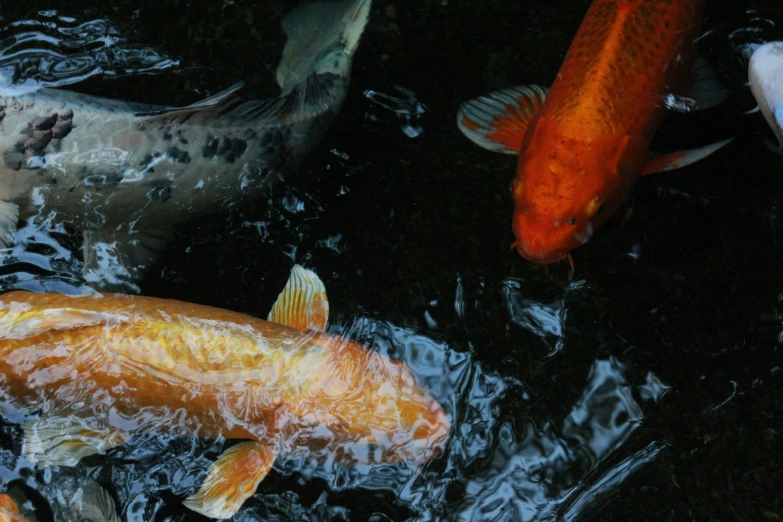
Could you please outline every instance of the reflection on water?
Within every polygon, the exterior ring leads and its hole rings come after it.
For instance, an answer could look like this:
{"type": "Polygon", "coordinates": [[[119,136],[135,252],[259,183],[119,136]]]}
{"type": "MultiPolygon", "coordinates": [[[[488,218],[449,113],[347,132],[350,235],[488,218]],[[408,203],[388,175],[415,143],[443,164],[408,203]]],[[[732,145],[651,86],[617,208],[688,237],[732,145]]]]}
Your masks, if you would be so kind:
{"type": "MultiPolygon", "coordinates": [[[[550,303],[540,303],[534,300],[525,298],[519,282],[512,280],[504,281],[503,292],[508,314],[513,324],[526,329],[542,339],[555,338],[555,345],[549,355],[552,355],[563,348],[563,329],[566,319],[565,296],[550,303]]],[[[578,288],[578,283],[571,286],[578,288]]]]}
{"type": "Polygon", "coordinates": [[[560,423],[548,422],[539,428],[535,424],[503,423],[493,428],[497,441],[487,466],[479,470],[476,477],[467,479],[465,498],[461,506],[462,520],[505,520],[510,521],[575,520],[603,500],[602,495],[610,495],[633,473],[654,459],[667,443],[651,441],[642,449],[625,458],[615,456],[632,433],[640,427],[643,417],[641,407],[634,398],[632,387],[626,384],[624,365],[615,359],[596,361],[587,377],[587,386],[567,417],[560,423]]]}
{"type": "MultiPolygon", "coordinates": [[[[423,127],[419,123],[421,118],[425,113],[428,110],[426,106],[416,99],[416,95],[410,90],[400,86],[393,86],[392,89],[398,95],[394,95],[372,90],[366,90],[363,95],[376,105],[394,114],[399,122],[403,134],[409,138],[415,138],[421,136],[424,131],[423,127]]],[[[367,118],[373,121],[380,120],[378,116],[371,112],[367,114],[367,118]]]]}
{"type": "Polygon", "coordinates": [[[177,61],[160,53],[153,48],[131,43],[110,21],[103,19],[80,21],[73,17],[61,15],[55,10],[37,12],[34,18],[12,21],[0,30],[0,84],[13,83],[15,93],[46,86],[63,86],[79,82],[96,75],[113,76],[152,74],[178,67],[177,61]]]}

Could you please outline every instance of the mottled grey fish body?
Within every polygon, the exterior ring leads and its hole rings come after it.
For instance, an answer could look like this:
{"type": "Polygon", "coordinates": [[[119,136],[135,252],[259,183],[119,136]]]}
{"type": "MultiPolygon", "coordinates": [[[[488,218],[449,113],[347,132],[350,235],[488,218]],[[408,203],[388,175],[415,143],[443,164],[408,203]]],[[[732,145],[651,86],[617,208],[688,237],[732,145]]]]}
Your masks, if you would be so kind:
{"type": "MultiPolygon", "coordinates": [[[[47,479],[36,481],[36,490],[46,501],[51,511],[51,517],[54,522],[119,522],[114,502],[110,494],[96,482],[88,478],[77,475],[74,471],[67,468],[61,468],[49,473],[47,479]]],[[[15,485],[7,493],[20,506],[22,514],[33,522],[46,518],[36,516],[36,511],[28,508],[36,503],[31,502],[24,490],[15,485]]]]}
{"type": "Polygon", "coordinates": [[[277,98],[263,101],[244,101],[235,94],[242,84],[185,108],[170,108],[113,100],[49,88],[16,96],[0,96],[0,247],[9,241],[17,220],[56,213],[57,220],[83,230],[84,238],[85,273],[92,286],[114,288],[136,280],[167,242],[168,230],[176,224],[258,198],[276,180],[298,165],[318,142],[337,113],[347,93],[352,58],[367,20],[371,0],[346,0],[342,2],[319,2],[300,7],[285,18],[282,24],[288,38],[276,76],[283,93],[277,98]],[[115,266],[107,272],[107,255],[115,266]]]}
{"type": "Polygon", "coordinates": [[[144,228],[145,222],[175,224],[197,215],[245,200],[265,188],[280,175],[296,166],[317,142],[335,116],[347,91],[347,78],[323,74],[315,79],[326,87],[319,95],[324,105],[299,117],[279,117],[280,103],[244,102],[230,94],[214,107],[188,112],[177,118],[142,115],[164,111],[160,107],[113,103],[107,105],[102,99],[74,93],[45,89],[34,94],[0,99],[5,115],[0,123],[0,199],[18,204],[22,219],[55,209],[63,220],[79,228],[96,229],[108,225],[114,227],[133,222],[137,228],[144,228]],[[246,105],[260,108],[261,118],[233,117],[236,105],[241,109],[246,105]],[[227,117],[219,114],[228,109],[227,117]]]}

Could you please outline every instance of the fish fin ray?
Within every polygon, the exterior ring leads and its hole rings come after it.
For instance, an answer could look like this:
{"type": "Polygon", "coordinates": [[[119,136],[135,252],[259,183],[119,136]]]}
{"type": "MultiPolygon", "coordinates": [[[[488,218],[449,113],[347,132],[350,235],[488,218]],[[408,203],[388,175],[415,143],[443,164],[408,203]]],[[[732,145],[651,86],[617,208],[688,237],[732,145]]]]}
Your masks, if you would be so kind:
{"type": "Polygon", "coordinates": [[[328,322],[329,306],[325,286],[316,273],[299,265],[295,265],[284,288],[279,295],[268,316],[268,321],[289,326],[301,330],[324,331],[328,322]]]}
{"type": "Polygon", "coordinates": [[[341,68],[333,72],[347,76],[349,71],[344,69],[349,65],[368,20],[371,8],[371,0],[346,0],[342,2],[315,2],[303,5],[289,12],[282,21],[282,27],[287,37],[280,62],[276,71],[276,80],[284,95],[302,83],[313,73],[318,71],[319,66],[318,61],[335,47],[339,47],[348,60],[342,59],[341,68]]]}
{"type": "Polygon", "coordinates": [[[91,455],[101,454],[107,450],[120,445],[129,439],[130,435],[123,431],[112,427],[93,428],[87,425],[85,421],[77,418],[46,417],[27,421],[24,426],[23,455],[29,461],[44,467],[53,466],[66,466],[71,467],[77,465],[81,459],[91,455]]]}
{"type": "Polygon", "coordinates": [[[689,165],[707,157],[731,142],[733,138],[728,139],[699,148],[683,151],[679,151],[667,154],[652,156],[648,159],[642,172],[641,176],[645,176],[650,174],[678,169],[689,165]]]}
{"type": "Polygon", "coordinates": [[[235,445],[224,451],[208,470],[206,478],[198,492],[183,501],[183,505],[191,510],[211,518],[222,519],[230,518],[239,510],[246,500],[254,494],[259,484],[271,470],[277,454],[275,450],[268,446],[255,441],[249,441],[235,445]]]}
{"type": "Polygon", "coordinates": [[[153,265],[158,256],[169,244],[173,235],[172,230],[160,228],[148,228],[130,233],[124,230],[112,230],[105,227],[99,230],[84,230],[82,250],[84,262],[82,269],[83,275],[88,284],[96,289],[139,293],[140,290],[136,283],[142,278],[144,273],[153,265]]]}
{"type": "Polygon", "coordinates": [[[526,131],[531,119],[544,103],[548,89],[535,85],[529,86],[519,86],[494,92],[463,103],[457,113],[457,126],[463,134],[476,144],[491,151],[514,155],[518,154],[526,131]]]}
{"type": "Polygon", "coordinates": [[[83,520],[90,520],[112,522],[119,522],[119,518],[116,511],[114,500],[107,490],[94,481],[89,479],[79,477],[77,480],[78,492],[76,496],[70,500],[69,504],[73,509],[81,514],[83,520]]]}
{"type": "Polygon", "coordinates": [[[695,110],[705,110],[716,106],[727,100],[730,94],[728,90],[723,86],[714,70],[707,60],[700,56],[696,56],[691,69],[692,79],[692,83],[686,95],[695,101],[695,110]]]}
{"type": "Polygon", "coordinates": [[[0,248],[4,248],[8,246],[12,243],[14,234],[17,227],[19,216],[19,208],[16,204],[6,201],[0,201],[0,248]]]}
{"type": "Polygon", "coordinates": [[[367,22],[372,0],[347,0],[343,2],[317,2],[304,5],[290,12],[283,20],[283,27],[288,37],[276,75],[283,94],[275,98],[264,100],[244,100],[235,95],[241,84],[237,84],[219,94],[183,108],[170,108],[149,112],[137,112],[142,123],[177,124],[206,124],[213,128],[256,124],[276,125],[284,121],[301,121],[326,113],[341,102],[344,90],[333,88],[334,76],[344,77],[341,82],[347,82],[351,60],[367,22]],[[327,59],[327,54],[335,47],[340,50],[334,54],[334,60],[327,59]]]}
{"type": "Polygon", "coordinates": [[[326,83],[325,79],[311,73],[305,81],[298,85],[290,92],[275,98],[263,100],[245,100],[237,96],[224,97],[215,104],[193,108],[173,109],[140,116],[140,123],[147,124],[178,125],[186,122],[190,125],[201,125],[216,129],[223,127],[237,127],[253,125],[264,125],[270,127],[278,126],[284,122],[294,122],[303,121],[325,113],[337,104],[340,95],[326,83]]]}

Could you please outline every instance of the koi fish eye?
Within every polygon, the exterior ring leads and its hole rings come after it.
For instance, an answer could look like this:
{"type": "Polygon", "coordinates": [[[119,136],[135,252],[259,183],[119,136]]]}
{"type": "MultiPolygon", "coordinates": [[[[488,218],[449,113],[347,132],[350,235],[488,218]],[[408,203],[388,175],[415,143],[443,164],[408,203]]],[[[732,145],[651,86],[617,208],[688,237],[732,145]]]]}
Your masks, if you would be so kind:
{"type": "Polygon", "coordinates": [[[569,225],[575,225],[577,220],[575,219],[577,218],[572,216],[565,219],[565,223],[569,225]]]}
{"type": "Polygon", "coordinates": [[[587,218],[591,219],[596,217],[602,213],[605,207],[605,203],[601,195],[594,198],[587,204],[586,209],[587,218]]]}

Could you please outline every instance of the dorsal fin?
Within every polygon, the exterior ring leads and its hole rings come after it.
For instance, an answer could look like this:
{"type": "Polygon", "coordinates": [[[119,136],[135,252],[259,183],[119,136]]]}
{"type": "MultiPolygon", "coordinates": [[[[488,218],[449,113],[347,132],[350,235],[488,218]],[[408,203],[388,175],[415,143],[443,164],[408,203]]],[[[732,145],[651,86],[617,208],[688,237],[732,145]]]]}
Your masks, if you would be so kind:
{"type": "Polygon", "coordinates": [[[134,113],[138,117],[152,117],[178,113],[189,113],[217,106],[222,104],[229,100],[236,98],[236,93],[244,87],[244,82],[240,81],[228,88],[214,95],[184,107],[170,107],[152,111],[140,112],[134,113]]]}
{"type": "Polygon", "coordinates": [[[102,312],[69,308],[56,308],[41,310],[30,310],[24,303],[4,302],[0,301],[0,339],[20,340],[36,336],[50,330],[66,330],[106,324],[129,323],[130,319],[125,315],[120,313],[102,312]]]}
{"type": "Polygon", "coordinates": [[[338,105],[338,93],[344,93],[344,89],[333,89],[327,82],[344,81],[333,77],[311,74],[305,81],[286,94],[275,98],[264,100],[245,100],[235,95],[236,88],[232,88],[222,93],[187,107],[167,109],[155,112],[135,114],[141,118],[141,123],[175,125],[179,124],[200,125],[216,128],[229,126],[256,125],[263,123],[270,126],[280,125],[284,122],[294,122],[308,119],[323,113],[338,105]]]}
{"type": "Polygon", "coordinates": [[[315,272],[306,269],[296,264],[292,270],[287,284],[279,295],[268,316],[269,321],[289,326],[301,330],[324,331],[328,320],[329,306],[325,286],[315,272]]]}

